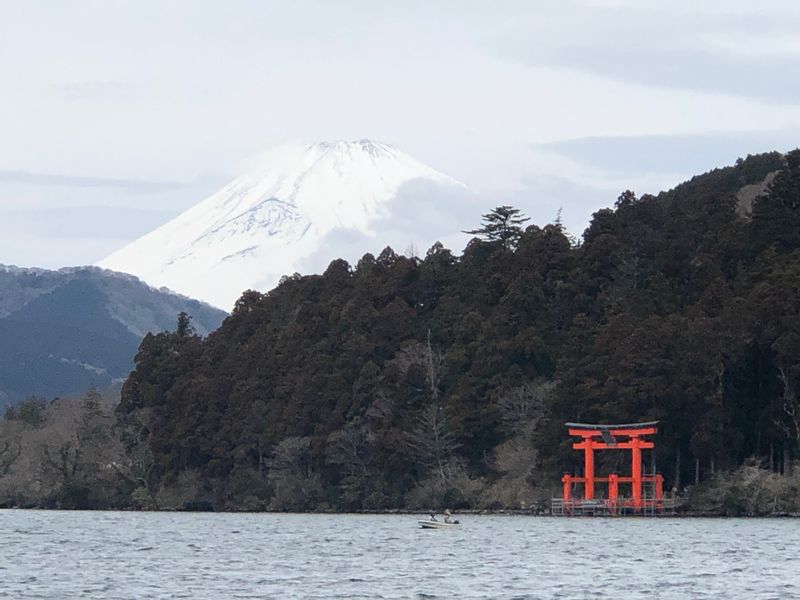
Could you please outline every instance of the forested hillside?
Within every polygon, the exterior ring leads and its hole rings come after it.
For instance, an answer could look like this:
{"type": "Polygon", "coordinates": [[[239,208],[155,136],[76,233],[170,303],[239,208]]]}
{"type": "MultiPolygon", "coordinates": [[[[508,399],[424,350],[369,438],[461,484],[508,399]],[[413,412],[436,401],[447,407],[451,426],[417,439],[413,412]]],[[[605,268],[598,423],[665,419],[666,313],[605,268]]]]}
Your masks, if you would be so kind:
{"type": "Polygon", "coordinates": [[[308,509],[323,506],[352,509],[445,504],[515,506],[549,494],[560,473],[575,466],[563,425],[566,420],[597,422],[662,421],[656,463],[676,489],[757,456],[774,470],[789,469],[800,439],[800,153],[760,155],[698,177],[656,197],[623,192],[612,209],[597,211],[579,244],[569,238],[559,224],[527,225],[516,210],[503,206],[487,216],[460,257],[437,244],[423,258],[402,256],[387,248],[377,258],[367,254],[354,266],[335,259],[323,275],[287,278],[270,293],[245,292],[222,327],[204,342],[184,332],[147,336],[136,359],[137,367],[124,387],[120,415],[148,431],[159,481],[172,483],[192,476],[209,505],[308,509]]]}
{"type": "Polygon", "coordinates": [[[442,507],[529,507],[558,489],[560,473],[576,468],[564,421],[613,422],[661,420],[656,459],[670,489],[722,480],[720,474],[745,464],[780,489],[783,510],[800,510],[795,478],[789,477],[800,436],[800,151],[751,157],[692,180],[658,196],[622,193],[613,207],[596,212],[581,241],[570,239],[559,223],[532,226],[512,207],[499,207],[476,222],[475,238],[459,256],[437,244],[423,257],[401,256],[388,248],[376,257],[367,254],[355,266],[335,259],[322,276],[290,277],[269,293],[245,292],[222,327],[203,340],[183,318],[176,331],[145,337],[117,412],[131,463],[147,465],[131,490],[134,505],[228,509],[368,509],[442,507]]]}
{"type": "Polygon", "coordinates": [[[197,301],[162,290],[155,290],[132,276],[91,267],[61,269],[57,271],[0,266],[0,407],[14,404],[30,396],[51,397],[82,393],[92,386],[105,388],[124,379],[133,367],[133,357],[144,335],[150,331],[161,331],[172,328],[177,314],[182,311],[192,312],[198,332],[205,334],[217,327],[225,316],[224,312],[197,301]]]}

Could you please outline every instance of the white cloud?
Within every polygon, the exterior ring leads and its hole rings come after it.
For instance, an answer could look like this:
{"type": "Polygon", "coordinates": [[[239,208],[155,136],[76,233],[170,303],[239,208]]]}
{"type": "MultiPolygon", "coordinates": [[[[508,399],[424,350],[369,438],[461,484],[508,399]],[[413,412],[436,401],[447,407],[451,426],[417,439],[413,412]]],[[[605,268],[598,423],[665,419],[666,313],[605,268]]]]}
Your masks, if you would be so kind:
{"type": "MultiPolygon", "coordinates": [[[[182,209],[214,190],[212,185],[193,184],[199,175],[235,176],[242,159],[290,139],[310,140],[372,138],[386,141],[492,197],[547,194],[531,204],[546,214],[574,193],[579,199],[564,207],[580,205],[574,221],[626,180],[623,164],[601,164],[609,145],[586,148],[595,158],[563,146],[543,149],[541,145],[586,137],[686,136],[743,131],[793,131],[800,127],[800,54],[796,32],[800,24],[800,5],[794,2],[651,2],[628,0],[552,2],[442,0],[438,2],[266,1],[167,3],[146,0],[124,4],[89,0],[79,3],[13,3],[0,8],[0,160],[0,172],[56,175],[90,181],[187,182],[183,187],[138,195],[120,186],[97,187],[3,182],[0,173],[0,205],[51,207],[96,206],[182,209]]],[[[656,164],[644,173],[639,162],[631,167],[640,183],[658,185],[683,174],[683,167],[656,164]]],[[[0,261],[33,254],[6,244],[0,261]]],[[[10,234],[9,225],[0,222],[0,237],[10,234]]],[[[97,249],[89,242],[82,251],[86,257],[97,249]]],[[[77,254],[60,254],[65,262],[77,254]]]]}

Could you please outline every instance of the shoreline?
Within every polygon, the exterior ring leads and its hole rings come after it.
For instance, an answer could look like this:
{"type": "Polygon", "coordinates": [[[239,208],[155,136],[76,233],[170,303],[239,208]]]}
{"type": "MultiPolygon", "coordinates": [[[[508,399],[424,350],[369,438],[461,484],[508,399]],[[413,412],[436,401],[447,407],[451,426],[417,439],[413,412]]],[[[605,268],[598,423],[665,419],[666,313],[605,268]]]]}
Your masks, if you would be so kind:
{"type": "MultiPolygon", "coordinates": [[[[415,516],[431,514],[428,510],[399,509],[343,511],[331,510],[292,511],[270,510],[257,511],[237,510],[146,509],[120,508],[62,508],[5,506],[0,508],[1,511],[87,512],[163,513],[243,514],[254,515],[262,514],[269,515],[350,515],[377,516],[382,515],[415,516]]],[[[524,509],[465,509],[452,511],[452,515],[477,516],[525,516],[535,518],[574,519],[582,520],[595,519],[729,519],[800,519],[800,513],[779,513],[768,515],[728,515],[708,512],[690,511],[659,515],[620,515],[564,516],[524,509]]],[[[433,514],[442,514],[444,510],[438,510],[433,514]]]]}

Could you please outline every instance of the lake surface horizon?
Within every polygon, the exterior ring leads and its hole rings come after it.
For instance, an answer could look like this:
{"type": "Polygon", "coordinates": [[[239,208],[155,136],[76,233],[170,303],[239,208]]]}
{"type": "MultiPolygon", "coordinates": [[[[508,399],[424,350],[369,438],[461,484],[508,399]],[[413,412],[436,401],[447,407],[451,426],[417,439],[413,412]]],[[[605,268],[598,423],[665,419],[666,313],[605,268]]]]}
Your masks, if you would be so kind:
{"type": "Polygon", "coordinates": [[[310,598],[530,599],[563,598],[800,598],[800,521],[789,519],[615,518],[564,518],[505,515],[458,515],[463,525],[456,530],[424,530],[417,527],[417,515],[250,513],[198,513],[0,510],[4,556],[0,560],[0,598],[28,599],[73,598],[131,599],[136,598],[310,598]]]}

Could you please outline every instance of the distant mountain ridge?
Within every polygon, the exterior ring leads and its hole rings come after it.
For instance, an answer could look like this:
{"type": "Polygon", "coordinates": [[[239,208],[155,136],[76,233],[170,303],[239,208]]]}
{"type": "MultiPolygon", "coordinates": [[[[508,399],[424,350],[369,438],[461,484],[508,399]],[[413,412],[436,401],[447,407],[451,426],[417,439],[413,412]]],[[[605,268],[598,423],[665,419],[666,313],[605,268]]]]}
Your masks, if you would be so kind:
{"type": "Polygon", "coordinates": [[[153,289],[134,277],[93,267],[66,268],[56,271],[0,265],[0,406],[13,403],[29,395],[49,397],[81,392],[90,386],[105,387],[125,377],[132,366],[137,347],[146,333],[173,329],[178,315],[182,310],[192,315],[195,328],[202,336],[214,330],[226,316],[224,312],[197,301],[165,291],[153,289]]]}
{"type": "MultiPolygon", "coordinates": [[[[430,227],[435,218],[426,220],[418,213],[413,216],[421,222],[411,224],[399,219],[387,220],[393,213],[392,205],[410,184],[424,182],[429,187],[424,200],[431,205],[444,204],[459,207],[455,202],[441,202],[441,195],[466,190],[462,184],[386,144],[363,139],[283,147],[264,154],[254,168],[205,200],[154,231],[140,238],[101,261],[100,266],[134,274],[153,285],[164,286],[228,309],[245,289],[266,291],[277,284],[281,276],[309,269],[308,259],[318,253],[320,260],[341,257],[351,260],[372,249],[367,241],[401,224],[403,243],[432,244],[441,235],[453,230],[443,224],[431,239],[415,239],[423,227],[430,227]],[[353,258],[345,247],[346,242],[328,239],[335,231],[346,237],[360,236],[353,258]]],[[[310,268],[321,271],[326,265],[312,264],[310,268]]]]}

